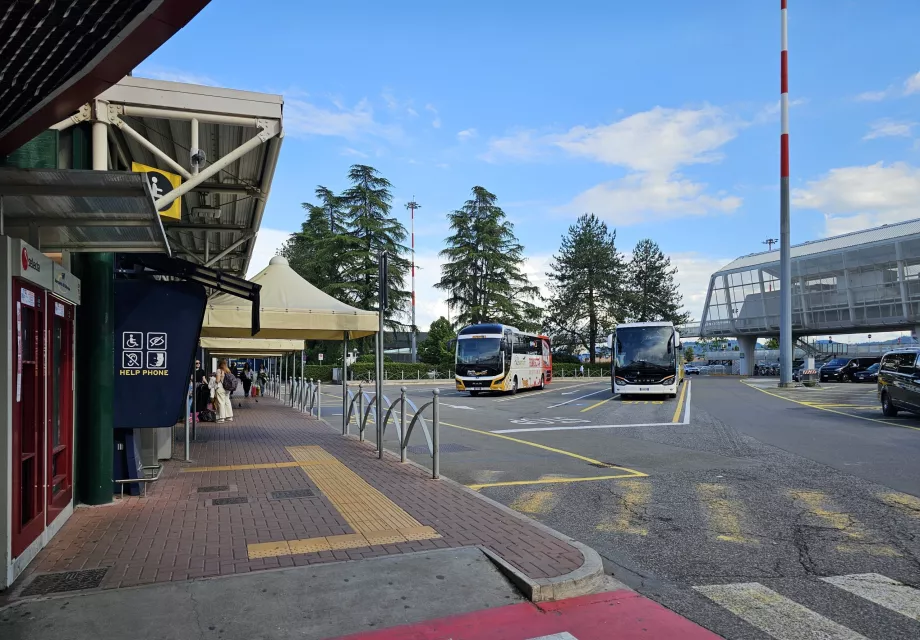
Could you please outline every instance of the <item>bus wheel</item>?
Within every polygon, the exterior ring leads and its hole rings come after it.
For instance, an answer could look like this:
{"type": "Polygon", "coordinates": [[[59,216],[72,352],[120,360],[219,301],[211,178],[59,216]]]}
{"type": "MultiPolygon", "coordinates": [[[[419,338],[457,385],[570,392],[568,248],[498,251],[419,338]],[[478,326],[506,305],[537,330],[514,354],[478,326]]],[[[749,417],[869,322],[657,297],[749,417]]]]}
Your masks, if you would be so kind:
{"type": "Polygon", "coordinates": [[[668,394],[669,398],[671,399],[675,399],[677,398],[677,394],[675,393],[671,393],[673,394],[668,394]]]}
{"type": "Polygon", "coordinates": [[[516,376],[513,379],[512,387],[511,392],[510,390],[511,395],[515,395],[517,393],[518,389],[518,380],[516,376]]]}
{"type": "Polygon", "coordinates": [[[476,390],[472,390],[469,392],[471,397],[474,397],[478,395],[480,391],[476,390]]]}
{"type": "Polygon", "coordinates": [[[541,376],[541,379],[539,387],[542,391],[545,387],[545,376],[541,376]]]}

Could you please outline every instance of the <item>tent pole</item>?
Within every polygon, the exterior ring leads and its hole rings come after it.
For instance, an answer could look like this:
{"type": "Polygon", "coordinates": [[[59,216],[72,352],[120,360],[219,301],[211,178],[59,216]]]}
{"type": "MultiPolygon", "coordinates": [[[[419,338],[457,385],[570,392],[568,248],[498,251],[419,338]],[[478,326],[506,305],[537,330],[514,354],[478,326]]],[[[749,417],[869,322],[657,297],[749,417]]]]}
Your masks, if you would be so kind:
{"type": "Polygon", "coordinates": [[[343,425],[343,435],[348,435],[349,428],[348,403],[348,367],[347,363],[348,351],[348,332],[343,330],[343,362],[342,373],[343,425]]]}

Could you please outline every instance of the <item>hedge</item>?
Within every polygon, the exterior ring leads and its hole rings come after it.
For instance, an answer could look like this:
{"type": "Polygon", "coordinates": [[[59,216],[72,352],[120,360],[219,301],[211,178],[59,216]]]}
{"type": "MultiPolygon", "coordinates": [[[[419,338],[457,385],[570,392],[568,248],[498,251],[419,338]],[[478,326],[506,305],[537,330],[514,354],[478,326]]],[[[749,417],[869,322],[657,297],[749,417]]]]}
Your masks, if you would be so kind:
{"type": "Polygon", "coordinates": [[[584,365],[584,375],[587,377],[608,377],[610,374],[610,365],[598,364],[594,365],[584,364],[558,363],[560,364],[553,363],[553,377],[574,377],[580,375],[580,367],[584,365]]]}

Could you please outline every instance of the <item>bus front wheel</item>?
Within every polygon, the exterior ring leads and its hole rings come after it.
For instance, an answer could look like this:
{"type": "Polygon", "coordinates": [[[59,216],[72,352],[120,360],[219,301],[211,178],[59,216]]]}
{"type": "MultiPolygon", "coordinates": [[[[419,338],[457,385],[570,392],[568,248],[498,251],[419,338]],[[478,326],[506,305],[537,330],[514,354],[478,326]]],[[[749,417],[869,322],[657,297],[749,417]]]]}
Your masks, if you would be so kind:
{"type": "Polygon", "coordinates": [[[541,376],[541,379],[539,387],[542,391],[545,387],[545,376],[541,376]]]}
{"type": "Polygon", "coordinates": [[[516,376],[513,379],[512,387],[510,393],[511,395],[515,395],[517,393],[518,389],[518,380],[516,376]]]}

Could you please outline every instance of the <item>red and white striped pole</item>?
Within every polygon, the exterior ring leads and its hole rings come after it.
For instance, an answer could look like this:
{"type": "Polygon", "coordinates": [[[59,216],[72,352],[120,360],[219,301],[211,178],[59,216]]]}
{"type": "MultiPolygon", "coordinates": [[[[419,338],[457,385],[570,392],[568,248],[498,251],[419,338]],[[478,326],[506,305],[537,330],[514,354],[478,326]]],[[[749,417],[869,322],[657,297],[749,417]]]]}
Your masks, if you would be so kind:
{"type": "Polygon", "coordinates": [[[414,199],[405,205],[411,212],[410,232],[411,230],[411,323],[412,327],[411,332],[411,341],[410,345],[411,362],[415,363],[417,359],[416,322],[416,303],[415,280],[415,261],[414,238],[414,211],[421,206],[414,199]]]}
{"type": "Polygon", "coordinates": [[[790,236],[789,134],[788,66],[787,7],[787,0],[780,0],[781,4],[781,98],[780,111],[781,115],[780,162],[780,296],[780,387],[792,386],[793,341],[792,336],[792,290],[790,236]]]}

